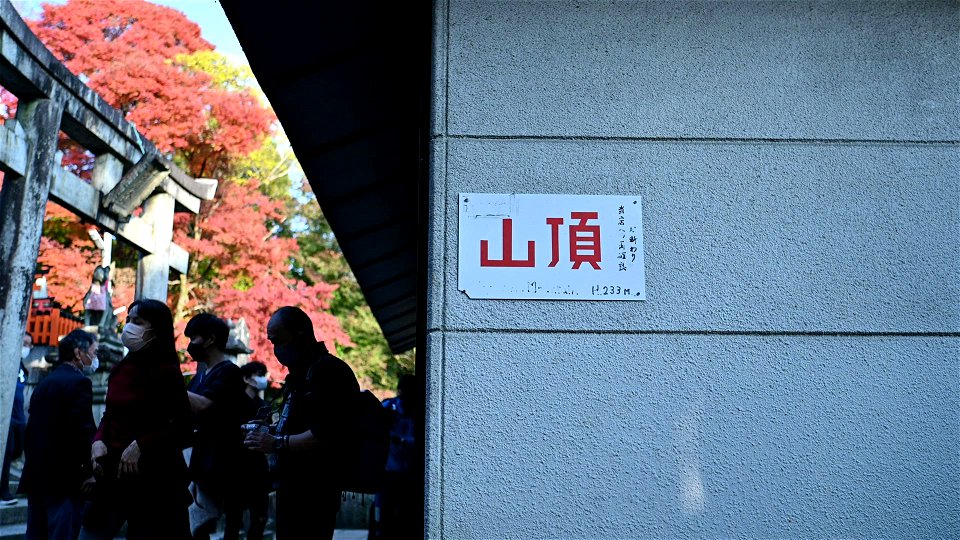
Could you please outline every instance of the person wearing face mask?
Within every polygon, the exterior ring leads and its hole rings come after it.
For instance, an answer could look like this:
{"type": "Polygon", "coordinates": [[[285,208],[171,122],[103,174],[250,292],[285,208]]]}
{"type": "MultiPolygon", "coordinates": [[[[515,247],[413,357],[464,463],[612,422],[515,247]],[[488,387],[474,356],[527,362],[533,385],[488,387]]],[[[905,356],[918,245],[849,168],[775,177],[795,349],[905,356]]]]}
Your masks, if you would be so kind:
{"type": "Polygon", "coordinates": [[[323,343],[316,340],[311,319],[299,308],[287,306],[279,309],[271,316],[267,328],[267,336],[274,346],[274,353],[279,362],[289,369],[284,386],[284,400],[275,434],[253,431],[248,433],[245,440],[247,447],[265,454],[275,454],[277,459],[276,531],[278,540],[332,538],[340,503],[341,481],[338,477],[343,468],[342,453],[353,419],[349,413],[351,404],[359,394],[359,386],[355,374],[345,362],[329,353],[323,343]]]}
{"type": "Polygon", "coordinates": [[[9,506],[17,504],[17,500],[9,491],[9,473],[12,462],[20,457],[23,452],[24,431],[26,424],[26,416],[24,412],[24,387],[27,371],[24,365],[32,350],[33,341],[31,334],[24,332],[21,353],[20,369],[16,384],[6,448],[0,472],[0,504],[9,506]]]}
{"type": "Polygon", "coordinates": [[[89,453],[90,446],[96,427],[92,412],[92,382],[86,375],[92,374],[98,367],[97,349],[98,343],[94,335],[78,329],[72,331],[59,341],[58,363],[40,383],[32,395],[25,437],[25,461],[19,491],[27,495],[28,501],[26,538],[31,540],[52,538],[74,540],[78,537],[83,506],[83,494],[91,492],[95,484],[89,453]]]}
{"type": "Polygon", "coordinates": [[[188,511],[190,501],[188,472],[182,453],[191,436],[191,411],[174,343],[173,322],[169,308],[163,302],[146,299],[135,301],[129,308],[120,341],[130,352],[110,371],[104,413],[89,453],[97,480],[96,493],[85,509],[80,539],[112,540],[126,522],[126,539],[184,540],[190,538],[188,511]]]}
{"type": "Polygon", "coordinates": [[[251,361],[240,367],[241,375],[245,384],[245,391],[255,415],[266,403],[260,396],[260,392],[264,391],[268,388],[269,382],[266,365],[258,361],[251,361]]]}
{"type": "MultiPolygon", "coordinates": [[[[269,493],[272,489],[272,483],[269,473],[266,457],[261,453],[243,449],[241,461],[235,473],[243,484],[238,491],[238,512],[227,513],[224,531],[224,538],[237,538],[242,524],[244,511],[249,509],[249,526],[246,532],[246,540],[261,540],[268,517],[269,493]]],[[[259,395],[268,387],[267,366],[259,361],[252,361],[240,366],[240,372],[245,384],[246,404],[244,405],[245,417],[250,423],[247,428],[269,422],[270,407],[259,395]]]]}
{"type": "Polygon", "coordinates": [[[187,388],[195,427],[194,441],[190,462],[190,469],[194,501],[190,508],[191,531],[194,539],[208,539],[215,530],[221,514],[231,515],[237,513],[239,487],[236,472],[243,450],[241,424],[246,420],[244,383],[238,366],[226,358],[224,353],[229,335],[229,327],[225,321],[209,313],[203,313],[194,317],[187,323],[184,333],[190,340],[187,351],[197,363],[197,371],[187,388]]]}

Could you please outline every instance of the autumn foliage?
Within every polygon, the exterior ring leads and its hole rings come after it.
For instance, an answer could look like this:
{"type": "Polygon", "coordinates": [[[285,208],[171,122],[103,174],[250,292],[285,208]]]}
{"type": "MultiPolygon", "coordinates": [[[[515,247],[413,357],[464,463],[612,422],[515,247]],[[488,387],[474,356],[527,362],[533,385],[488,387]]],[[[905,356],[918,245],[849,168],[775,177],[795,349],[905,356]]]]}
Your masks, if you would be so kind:
{"type": "Polygon", "coordinates": [[[71,71],[79,75],[110,104],[124,112],[126,117],[163,152],[175,152],[187,161],[190,172],[199,177],[221,174],[230,157],[245,154],[257,149],[268,135],[273,116],[248,90],[222,89],[207,72],[187,68],[178,58],[203,50],[209,50],[213,47],[200,37],[200,28],[178,11],[140,0],[113,2],[102,0],[72,0],[62,5],[45,4],[41,19],[29,23],[32,30],[71,71]]]}
{"type": "Polygon", "coordinates": [[[213,47],[200,37],[200,29],[179,12],[143,1],[108,2],[97,0],[73,0],[62,5],[46,4],[40,20],[27,22],[33,31],[54,55],[109,103],[124,112],[127,119],[136,124],[142,133],[164,151],[188,147],[187,134],[203,132],[207,118],[202,94],[195,91],[204,85],[204,74],[181,71],[169,61],[179,54],[213,47]]]}
{"type": "Polygon", "coordinates": [[[204,205],[198,216],[179,215],[175,229],[175,241],[194,255],[194,285],[180,285],[189,288],[190,304],[196,308],[229,315],[233,319],[244,318],[252,331],[250,347],[259,353],[258,359],[272,358],[272,347],[266,339],[265,330],[271,309],[284,305],[301,305],[311,314],[318,337],[324,341],[349,344],[350,339],[334,316],[329,313],[329,300],[336,287],[322,282],[310,285],[292,280],[289,276],[290,257],[300,249],[293,238],[277,238],[267,227],[268,220],[279,221],[284,219],[283,202],[269,198],[259,191],[257,181],[229,182],[221,186],[217,199],[204,205]]]}
{"type": "MultiPolygon", "coordinates": [[[[318,338],[331,344],[352,345],[337,319],[327,311],[336,286],[321,282],[305,283],[293,278],[289,268],[299,249],[295,239],[281,236],[277,224],[286,222],[290,196],[267,185],[269,164],[254,165],[246,158],[269,142],[276,120],[271,110],[245,85],[223,79],[206,61],[213,47],[200,37],[200,28],[177,11],[140,0],[71,0],[61,5],[44,4],[42,16],[27,23],[55,56],[138,127],[139,131],[192,176],[217,178],[220,182],[215,200],[204,202],[199,215],[179,214],[175,222],[175,242],[191,253],[190,271],[172,286],[170,300],[179,332],[191,315],[206,311],[234,320],[244,317],[250,330],[253,358],[267,364],[274,381],[282,380],[286,370],[276,362],[264,334],[268,315],[282,305],[299,305],[312,316],[318,338]]],[[[66,226],[46,232],[40,263],[50,268],[49,287],[61,302],[74,307],[89,286],[93,265],[98,262],[82,227],[75,231],[66,226]]],[[[94,156],[64,140],[65,165],[78,172],[88,169],[94,156]]],[[[67,222],[77,219],[57,214],[56,219],[67,222]]],[[[127,292],[114,290],[121,299],[133,295],[127,292]]],[[[178,341],[185,350],[186,339],[178,341]]]]}

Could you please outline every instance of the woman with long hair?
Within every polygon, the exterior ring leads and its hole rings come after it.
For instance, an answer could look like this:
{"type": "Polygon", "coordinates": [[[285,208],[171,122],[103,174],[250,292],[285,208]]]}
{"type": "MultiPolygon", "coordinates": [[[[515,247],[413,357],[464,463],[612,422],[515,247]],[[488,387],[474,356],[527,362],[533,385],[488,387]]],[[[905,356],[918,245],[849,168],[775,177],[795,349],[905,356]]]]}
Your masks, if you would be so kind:
{"type": "Polygon", "coordinates": [[[157,300],[139,300],[131,304],[121,338],[129,353],[114,367],[109,376],[105,411],[92,446],[91,455],[98,484],[95,497],[87,506],[80,539],[113,539],[123,524],[127,524],[126,539],[190,539],[187,509],[190,502],[187,470],[182,451],[188,444],[191,431],[190,408],[174,343],[173,322],[169,307],[157,300]]]}

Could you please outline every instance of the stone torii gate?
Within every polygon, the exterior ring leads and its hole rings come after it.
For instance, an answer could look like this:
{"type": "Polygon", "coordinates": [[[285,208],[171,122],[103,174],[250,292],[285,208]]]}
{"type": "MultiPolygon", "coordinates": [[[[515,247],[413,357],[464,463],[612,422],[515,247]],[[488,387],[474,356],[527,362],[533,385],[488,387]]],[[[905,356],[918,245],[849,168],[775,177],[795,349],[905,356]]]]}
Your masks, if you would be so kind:
{"type": "Polygon", "coordinates": [[[213,198],[217,181],[193,179],[159,153],[152,143],[142,138],[137,129],[57,60],[19,17],[9,0],[0,0],[0,84],[19,98],[17,117],[0,127],[0,169],[5,173],[0,198],[0,416],[0,455],[4,454],[19,360],[20,341],[25,330],[46,204],[49,198],[136,247],[141,254],[137,272],[136,297],[166,301],[170,269],[183,273],[188,269],[188,253],[171,241],[175,211],[198,212],[201,201],[213,198]],[[61,168],[57,142],[60,129],[96,156],[90,183],[61,168]],[[140,218],[131,215],[141,205],[144,209],[140,218]]]}

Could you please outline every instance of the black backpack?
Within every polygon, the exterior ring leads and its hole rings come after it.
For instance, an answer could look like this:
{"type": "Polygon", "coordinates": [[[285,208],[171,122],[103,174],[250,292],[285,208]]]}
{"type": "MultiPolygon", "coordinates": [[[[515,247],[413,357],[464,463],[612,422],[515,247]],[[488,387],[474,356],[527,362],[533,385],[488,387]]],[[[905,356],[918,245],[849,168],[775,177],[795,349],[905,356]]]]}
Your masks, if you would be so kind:
{"type": "Polygon", "coordinates": [[[344,466],[341,470],[341,484],[344,491],[373,494],[382,491],[386,464],[389,451],[390,421],[389,412],[382,405],[379,399],[367,390],[358,393],[355,405],[355,418],[350,430],[351,441],[343,447],[348,453],[344,457],[344,466]]]}
{"type": "MultiPolygon", "coordinates": [[[[379,399],[367,389],[357,393],[353,403],[348,405],[352,408],[352,420],[347,430],[346,436],[340,447],[342,451],[337,469],[338,481],[342,490],[357,493],[375,494],[382,491],[390,443],[390,413],[382,405],[379,399]]],[[[306,378],[309,382],[314,373],[315,363],[308,371],[306,378]]]]}

